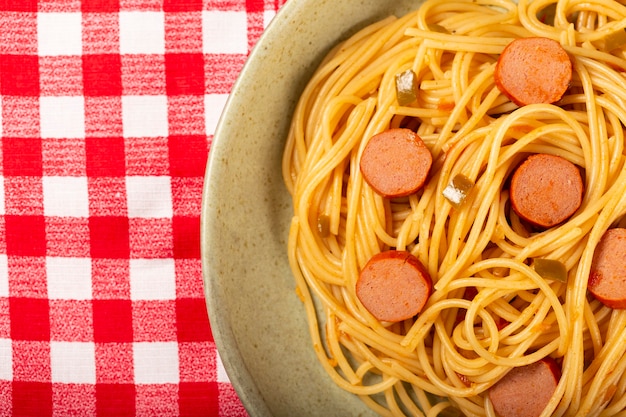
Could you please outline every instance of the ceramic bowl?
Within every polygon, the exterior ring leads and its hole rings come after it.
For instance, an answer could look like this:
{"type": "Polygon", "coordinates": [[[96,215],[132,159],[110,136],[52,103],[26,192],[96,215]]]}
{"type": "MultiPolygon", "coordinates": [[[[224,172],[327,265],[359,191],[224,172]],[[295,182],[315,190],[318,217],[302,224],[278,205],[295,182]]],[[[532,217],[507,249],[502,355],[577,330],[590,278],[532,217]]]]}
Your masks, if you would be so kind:
{"type": "Polygon", "coordinates": [[[336,387],[319,364],[312,348],[303,306],[296,295],[294,282],[287,260],[287,238],[292,209],[290,197],[282,181],[281,158],[291,116],[297,100],[314,69],[332,46],[366,25],[391,14],[400,15],[419,6],[420,1],[396,0],[289,0],[270,24],[252,52],[230,95],[217,128],[210,151],[203,194],[201,225],[202,260],[206,299],[212,329],[218,350],[229,378],[251,416],[365,416],[373,414],[358,398],[336,387]]]}

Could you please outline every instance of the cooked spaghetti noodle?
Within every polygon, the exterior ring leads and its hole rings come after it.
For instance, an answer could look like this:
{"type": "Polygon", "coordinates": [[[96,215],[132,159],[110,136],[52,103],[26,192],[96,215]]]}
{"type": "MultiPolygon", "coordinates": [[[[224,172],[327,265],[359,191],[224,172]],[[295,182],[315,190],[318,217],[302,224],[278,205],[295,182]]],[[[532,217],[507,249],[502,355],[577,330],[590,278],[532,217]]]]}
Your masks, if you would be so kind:
{"type": "Polygon", "coordinates": [[[542,416],[626,416],[626,310],[612,310],[587,294],[587,283],[595,247],[606,230],[621,223],[626,209],[626,172],[624,138],[626,119],[626,44],[605,50],[608,39],[626,27],[626,6],[615,1],[493,0],[463,1],[428,0],[415,11],[400,18],[391,17],[364,28],[331,51],[310,80],[295,110],[283,160],[284,181],[293,197],[294,215],[291,225],[288,252],[299,295],[305,305],[314,349],[323,367],[338,386],[359,396],[380,415],[434,415],[459,412],[468,416],[496,416],[486,392],[510,370],[549,356],[560,362],[563,374],[542,416]],[[559,155],[582,169],[585,190],[581,207],[566,222],[546,230],[530,229],[510,208],[507,180],[517,165],[532,152],[559,155]],[[493,75],[498,56],[513,39],[533,36],[550,38],[560,42],[572,60],[574,71],[570,87],[559,103],[516,106],[497,89],[493,75]],[[416,317],[396,323],[378,322],[360,303],[354,292],[361,267],[375,254],[390,248],[409,251],[425,265],[433,280],[433,291],[424,309],[416,317]],[[414,129],[431,151],[434,162],[427,185],[409,197],[383,198],[364,181],[359,168],[360,156],[369,138],[394,126],[414,129]],[[408,105],[397,104],[394,77],[409,68],[418,76],[418,100],[408,105]],[[441,193],[458,173],[474,182],[473,190],[459,207],[454,207],[441,193]],[[536,258],[559,260],[567,269],[567,282],[541,277],[530,264],[536,258]],[[472,298],[466,296],[472,288],[478,293],[472,298]]]}

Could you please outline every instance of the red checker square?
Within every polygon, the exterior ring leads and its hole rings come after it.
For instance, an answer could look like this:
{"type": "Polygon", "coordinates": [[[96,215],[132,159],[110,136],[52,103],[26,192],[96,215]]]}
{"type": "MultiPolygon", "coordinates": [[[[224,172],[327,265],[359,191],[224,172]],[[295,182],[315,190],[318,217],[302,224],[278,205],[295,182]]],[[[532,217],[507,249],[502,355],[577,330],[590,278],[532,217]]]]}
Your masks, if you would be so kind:
{"type": "Polygon", "coordinates": [[[137,137],[135,138],[126,138],[125,143],[126,165],[127,175],[131,176],[165,176],[169,175],[168,145],[167,138],[163,137],[155,137],[147,138],[137,137]]]}
{"type": "Polygon", "coordinates": [[[139,10],[144,11],[162,11],[162,0],[120,0],[120,9],[124,11],[135,11],[139,10]]]}
{"type": "Polygon", "coordinates": [[[81,0],[38,0],[38,8],[39,12],[48,13],[54,12],[67,13],[81,12],[81,0]]]}
{"type": "Polygon", "coordinates": [[[39,77],[39,59],[37,55],[13,55],[5,54],[0,56],[0,92],[2,95],[25,96],[40,96],[39,77]]]}
{"type": "Polygon", "coordinates": [[[177,341],[175,302],[171,301],[151,300],[149,301],[134,301],[132,307],[133,312],[132,314],[134,341],[139,342],[168,341],[177,341]]]}
{"type": "Polygon", "coordinates": [[[9,297],[9,307],[11,326],[11,338],[15,340],[39,341],[50,340],[49,303],[47,299],[41,298],[31,298],[9,297]]]}
{"type": "Polygon", "coordinates": [[[81,63],[80,57],[76,56],[42,56],[40,59],[40,87],[42,96],[78,96],[83,94],[83,85],[81,63]]]}
{"type": "Polygon", "coordinates": [[[219,415],[242,416],[246,416],[247,413],[236,392],[231,384],[227,383],[218,383],[219,393],[219,415]]]}
{"type": "Polygon", "coordinates": [[[96,381],[96,385],[101,385],[111,383],[125,384],[125,383],[134,383],[133,350],[131,343],[95,343],[96,381]]]}
{"type": "Polygon", "coordinates": [[[217,358],[215,345],[210,342],[194,342],[190,343],[179,343],[179,360],[180,380],[186,382],[192,382],[215,381],[217,377],[215,365],[217,358]]]}
{"type": "Polygon", "coordinates": [[[125,174],[125,150],[124,139],[121,137],[103,137],[97,138],[89,137],[85,139],[86,155],[86,172],[89,177],[123,177],[125,174]]]}
{"type": "Polygon", "coordinates": [[[28,299],[47,298],[47,287],[46,272],[45,257],[36,257],[8,256],[8,268],[9,290],[11,297],[18,297],[28,299]]]}
{"type": "Polygon", "coordinates": [[[32,138],[2,137],[2,144],[3,175],[7,176],[42,176],[43,171],[42,154],[42,143],[39,139],[32,138]]]}
{"type": "Polygon", "coordinates": [[[100,13],[105,12],[120,12],[120,0],[82,0],[81,4],[83,13],[92,13],[96,12],[100,13]]]}
{"type": "Polygon", "coordinates": [[[11,256],[46,256],[45,224],[44,216],[15,215],[5,215],[5,236],[6,240],[7,254],[11,256]]]}
{"type": "Polygon", "coordinates": [[[178,400],[178,387],[174,384],[142,384],[137,385],[136,404],[136,409],[137,415],[154,416],[178,416],[179,409],[178,400]]]}
{"type": "MultiPolygon", "coordinates": [[[[262,11],[252,11],[248,10],[247,14],[248,44],[248,49],[250,52],[260,38],[264,30],[264,17],[262,11]]],[[[245,3],[250,3],[249,0],[245,3]]]]}
{"type": "Polygon", "coordinates": [[[246,10],[248,13],[263,12],[265,8],[265,0],[245,0],[246,10]]]}
{"type": "Polygon", "coordinates": [[[208,341],[212,342],[213,338],[209,322],[206,303],[204,298],[178,298],[176,301],[176,314],[178,326],[178,338],[179,342],[199,342],[208,341]]]}
{"type": "Polygon", "coordinates": [[[95,299],[130,299],[130,268],[128,259],[92,259],[92,297],[95,299]]]}
{"type": "MultiPolygon", "coordinates": [[[[0,320],[0,339],[9,339],[11,333],[10,320],[3,319],[5,320],[0,320]]],[[[4,297],[0,297],[0,317],[10,317],[9,298],[4,297]]]]}
{"type": "Polygon", "coordinates": [[[52,402],[52,384],[48,382],[20,381],[13,381],[12,386],[12,410],[11,417],[23,417],[46,416],[52,416],[53,411],[52,402]]]}
{"type": "Polygon", "coordinates": [[[174,258],[200,258],[200,220],[199,216],[174,216],[172,220],[173,222],[174,258]]]}
{"type": "Polygon", "coordinates": [[[37,34],[37,18],[35,13],[0,11],[0,54],[7,54],[26,55],[24,54],[36,55],[38,51],[37,34]]]}
{"type": "Polygon", "coordinates": [[[200,298],[204,297],[203,288],[202,268],[200,259],[176,259],[175,262],[176,284],[177,297],[182,298],[200,298]]]}
{"type": "Polygon", "coordinates": [[[116,342],[121,343],[133,341],[132,308],[130,300],[109,299],[111,300],[98,299],[93,300],[93,301],[93,314],[94,342],[99,343],[116,342]]]}
{"type": "Polygon", "coordinates": [[[206,129],[206,125],[204,105],[204,96],[194,96],[186,95],[184,96],[172,96],[168,97],[168,114],[169,134],[178,136],[191,135],[205,135],[206,129]]]}
{"type": "Polygon", "coordinates": [[[47,138],[42,140],[42,168],[44,176],[72,176],[74,177],[86,175],[85,162],[85,142],[81,139],[65,139],[47,138]]]}
{"type": "Polygon", "coordinates": [[[34,341],[18,341],[14,340],[12,344],[13,366],[13,379],[19,381],[31,381],[46,382],[51,380],[50,347],[50,342],[34,341]]]}
{"type": "Polygon", "coordinates": [[[48,217],[46,221],[47,256],[66,257],[80,257],[84,258],[90,256],[90,240],[88,222],[88,218],[64,217],[48,217]]]}
{"type": "Polygon", "coordinates": [[[10,177],[5,177],[4,189],[5,195],[5,210],[7,214],[14,215],[23,215],[36,216],[43,215],[43,189],[41,177],[27,176],[29,177],[18,177],[12,176],[10,177]]]}
{"type": "Polygon", "coordinates": [[[164,218],[152,218],[148,219],[142,218],[130,218],[129,224],[130,257],[133,259],[152,259],[171,258],[173,254],[172,224],[170,219],[164,218]]]}
{"type": "MultiPolygon", "coordinates": [[[[124,177],[88,177],[89,208],[90,216],[104,216],[123,217],[127,216],[126,186],[124,177]]],[[[123,226],[121,223],[117,226],[123,226]]],[[[116,233],[115,229],[112,233],[116,233]]]]}
{"type": "MultiPolygon", "coordinates": [[[[219,390],[217,382],[181,382],[179,385],[179,417],[214,416],[222,415],[219,411],[219,390]]],[[[238,415],[236,414],[223,414],[226,415],[238,415]]],[[[247,415],[244,413],[239,415],[247,415]]]]}
{"type": "Polygon", "coordinates": [[[121,97],[85,97],[85,135],[88,137],[121,137],[123,134],[122,111],[121,97]]]}
{"type": "Polygon", "coordinates": [[[170,173],[171,177],[204,177],[208,155],[208,144],[206,135],[170,135],[168,142],[169,153],[170,173]]]}
{"type": "Polygon", "coordinates": [[[122,94],[121,77],[121,59],[119,54],[95,54],[91,55],[83,55],[82,60],[84,91],[85,96],[118,96],[122,94]]]}
{"type": "Polygon", "coordinates": [[[37,0],[0,0],[0,10],[5,11],[31,12],[37,12],[38,10],[37,4],[38,6],[37,0]]]}
{"type": "Polygon", "coordinates": [[[93,325],[92,302],[89,300],[50,300],[50,337],[52,341],[59,341],[88,342],[93,340],[93,325]]]}
{"type": "Polygon", "coordinates": [[[32,138],[40,137],[40,123],[32,121],[38,121],[40,116],[39,107],[39,97],[30,97],[4,96],[2,99],[2,134],[7,137],[32,138]]]}
{"type": "Polygon", "coordinates": [[[187,0],[183,1],[177,0],[163,0],[163,8],[165,12],[174,12],[197,11],[201,11],[203,6],[203,0],[187,0]]]}
{"type": "Polygon", "coordinates": [[[93,216],[89,218],[90,239],[91,245],[91,256],[95,258],[102,258],[125,259],[129,257],[130,252],[129,247],[128,218],[120,216],[93,216]]]}
{"type": "Polygon", "coordinates": [[[166,90],[168,95],[203,95],[204,91],[204,56],[200,53],[169,53],[165,55],[166,83],[166,90]]]}
{"type": "Polygon", "coordinates": [[[231,90],[247,58],[247,54],[206,54],[204,63],[206,73],[214,75],[205,79],[206,84],[205,89],[207,94],[228,94],[231,90]]]}
{"type": "Polygon", "coordinates": [[[175,216],[197,216],[201,211],[203,180],[201,177],[180,177],[171,179],[173,212],[175,216]]]}
{"type": "Polygon", "coordinates": [[[247,416],[248,414],[233,386],[229,383],[218,383],[219,395],[219,415],[240,416],[247,416]]]}
{"type": "Polygon", "coordinates": [[[0,415],[5,416],[12,416],[12,386],[13,382],[8,380],[0,380],[0,415]]]}
{"type": "Polygon", "coordinates": [[[132,342],[133,338],[132,308],[130,300],[93,300],[93,326],[94,342],[101,343],[115,342],[119,343],[132,342]]]}
{"type": "MultiPolygon", "coordinates": [[[[0,236],[6,236],[6,225],[5,216],[0,216],[0,236]]],[[[6,238],[4,239],[0,239],[0,253],[7,253],[6,250],[6,238]]]]}
{"type": "Polygon", "coordinates": [[[52,396],[54,412],[56,416],[92,416],[96,414],[96,389],[95,385],[89,384],[76,384],[56,383],[52,385],[52,396]]]}
{"type": "Polygon", "coordinates": [[[230,11],[238,11],[245,10],[245,3],[241,1],[235,0],[204,0],[204,10],[213,10],[213,9],[217,10],[230,11]]]}
{"type": "Polygon", "coordinates": [[[119,14],[106,12],[98,13],[91,12],[82,14],[82,48],[84,54],[96,54],[119,53],[120,40],[119,25],[119,14]]]}
{"type": "Polygon", "coordinates": [[[122,83],[124,95],[164,95],[166,92],[165,69],[165,59],[162,55],[144,54],[128,54],[122,56],[121,60],[122,66],[122,83]]]}
{"type": "Polygon", "coordinates": [[[135,417],[136,413],[136,386],[132,384],[113,383],[109,384],[101,384],[99,382],[96,386],[96,412],[95,416],[100,417],[107,417],[111,416],[122,417],[135,417]]]}
{"type": "MultiPolygon", "coordinates": [[[[165,13],[165,50],[172,53],[180,53],[184,52],[203,53],[202,24],[202,14],[195,12],[177,12],[175,13],[165,13]]],[[[185,2],[176,1],[176,5],[185,6],[185,2]]],[[[202,4],[199,10],[201,10],[202,4]]]]}

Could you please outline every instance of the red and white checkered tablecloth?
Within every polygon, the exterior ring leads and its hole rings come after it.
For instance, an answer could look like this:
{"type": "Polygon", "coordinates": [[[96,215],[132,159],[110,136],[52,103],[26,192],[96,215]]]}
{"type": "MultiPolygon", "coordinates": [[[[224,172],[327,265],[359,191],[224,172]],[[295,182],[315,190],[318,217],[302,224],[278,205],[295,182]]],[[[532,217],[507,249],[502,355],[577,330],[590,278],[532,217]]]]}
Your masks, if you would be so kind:
{"type": "Polygon", "coordinates": [[[207,156],[217,121],[230,89],[253,46],[284,0],[0,0],[0,416],[237,416],[246,414],[222,367],[212,337],[203,296],[200,248],[201,194],[207,156]]]}

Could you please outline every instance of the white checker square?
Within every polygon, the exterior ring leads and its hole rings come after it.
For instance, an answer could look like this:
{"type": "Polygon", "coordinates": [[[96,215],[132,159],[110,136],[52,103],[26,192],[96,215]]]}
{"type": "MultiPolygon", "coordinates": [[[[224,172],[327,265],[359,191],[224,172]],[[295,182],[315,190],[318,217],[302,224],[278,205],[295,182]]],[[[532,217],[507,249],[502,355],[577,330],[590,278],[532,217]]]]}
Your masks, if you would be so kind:
{"type": "Polygon", "coordinates": [[[273,19],[276,15],[276,11],[272,10],[265,10],[263,14],[263,25],[265,30],[269,25],[273,19]]]}
{"type": "Polygon", "coordinates": [[[44,56],[73,55],[80,55],[82,52],[82,21],[80,13],[47,13],[39,12],[37,16],[38,50],[39,55],[44,56]]]}
{"type": "Polygon", "coordinates": [[[247,14],[243,11],[204,11],[202,16],[203,38],[203,49],[206,54],[246,54],[248,51],[247,26],[247,14]]]}
{"type": "Polygon", "coordinates": [[[41,134],[43,138],[85,138],[85,109],[84,97],[80,96],[51,97],[45,96],[40,98],[40,110],[41,134]]]}
{"type": "Polygon", "coordinates": [[[53,383],[77,383],[94,384],[96,380],[95,351],[95,344],[92,342],[77,342],[51,341],[50,345],[51,363],[51,375],[53,383]]]}
{"type": "Polygon", "coordinates": [[[124,11],[119,13],[120,41],[120,52],[123,54],[165,54],[165,18],[163,12],[147,11],[124,11]]]}
{"type": "Polygon", "coordinates": [[[172,300],[176,298],[176,283],[175,264],[173,259],[131,259],[129,268],[130,282],[130,292],[131,300],[172,300]]]}
{"type": "Polygon", "coordinates": [[[72,217],[88,217],[89,213],[89,206],[88,185],[86,177],[45,176],[42,179],[43,188],[44,214],[47,216],[72,217]]]}
{"type": "Polygon", "coordinates": [[[168,121],[167,96],[122,96],[122,108],[123,130],[124,137],[164,137],[168,135],[168,121]]]}
{"type": "Polygon", "coordinates": [[[219,355],[219,351],[216,356],[216,362],[217,374],[216,378],[217,382],[227,383],[231,382],[227,374],[224,366],[220,356],[219,355]]]}
{"type": "Polygon", "coordinates": [[[205,96],[205,116],[206,130],[208,135],[212,135],[214,134],[222,112],[226,103],[228,98],[228,94],[210,94],[205,96]]]}
{"type": "Polygon", "coordinates": [[[46,266],[48,293],[49,299],[80,300],[87,300],[92,298],[91,264],[91,260],[87,258],[55,257],[46,257],[46,266]]]}
{"type": "Polygon", "coordinates": [[[171,195],[171,179],[167,176],[155,176],[151,177],[143,176],[126,176],[127,201],[128,213],[129,218],[171,218],[173,214],[171,195]]]}
{"type": "Polygon", "coordinates": [[[12,355],[12,343],[11,339],[6,339],[2,338],[0,341],[0,380],[13,380],[13,374],[12,370],[13,366],[12,355]]]}
{"type": "Polygon", "coordinates": [[[8,256],[5,254],[0,254],[0,298],[4,298],[9,297],[9,288],[8,267],[8,256]]]}
{"type": "Polygon", "coordinates": [[[135,342],[133,345],[133,351],[135,384],[144,384],[179,383],[180,378],[179,371],[178,342],[135,342]]]}

